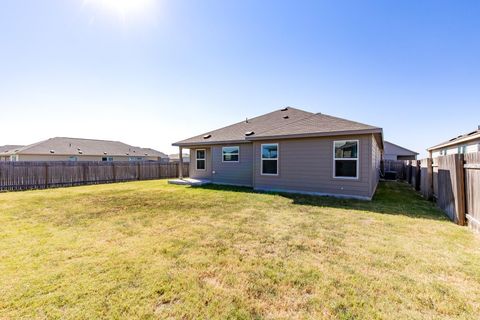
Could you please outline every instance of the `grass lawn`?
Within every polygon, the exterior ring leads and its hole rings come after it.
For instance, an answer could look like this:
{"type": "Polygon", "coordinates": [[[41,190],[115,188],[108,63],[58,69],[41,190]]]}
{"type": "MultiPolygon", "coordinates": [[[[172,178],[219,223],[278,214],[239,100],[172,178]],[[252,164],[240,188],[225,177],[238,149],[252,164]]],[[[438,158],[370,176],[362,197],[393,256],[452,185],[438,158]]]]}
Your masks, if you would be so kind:
{"type": "Polygon", "coordinates": [[[252,193],[248,189],[213,186],[198,188],[169,185],[163,180],[0,194],[0,319],[70,319],[125,318],[238,319],[475,319],[480,315],[480,237],[448,221],[442,213],[401,183],[382,183],[372,202],[303,196],[252,193]]]}

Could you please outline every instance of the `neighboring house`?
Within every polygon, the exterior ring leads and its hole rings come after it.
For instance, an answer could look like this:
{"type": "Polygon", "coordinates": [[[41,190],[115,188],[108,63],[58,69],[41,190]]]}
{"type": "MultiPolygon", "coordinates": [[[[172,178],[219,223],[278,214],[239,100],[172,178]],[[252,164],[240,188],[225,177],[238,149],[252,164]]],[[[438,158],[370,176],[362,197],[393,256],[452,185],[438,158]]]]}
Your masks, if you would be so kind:
{"type": "Polygon", "coordinates": [[[402,147],[387,141],[384,141],[384,159],[387,160],[416,160],[418,155],[418,153],[402,147]]]}
{"type": "Polygon", "coordinates": [[[380,165],[383,148],[383,136],[381,128],[371,126],[318,113],[316,114],[289,107],[196,136],[173,144],[180,147],[180,154],[183,148],[189,148],[191,160],[189,174],[191,178],[204,179],[219,184],[248,186],[258,190],[262,190],[352,197],[370,200],[375,192],[379,179],[380,165]]]}
{"type": "Polygon", "coordinates": [[[115,141],[84,139],[74,138],[56,137],[26,146],[21,147],[8,150],[0,153],[0,159],[6,161],[163,161],[168,162],[168,156],[165,154],[150,148],[143,148],[131,146],[121,142],[115,141]]]}
{"type": "Polygon", "coordinates": [[[8,155],[6,155],[6,153],[13,152],[17,150],[22,147],[24,147],[21,145],[3,145],[5,146],[0,146],[0,161],[8,161],[10,160],[10,156],[8,155]]]}
{"type": "MultiPolygon", "coordinates": [[[[178,162],[180,161],[178,152],[177,154],[170,154],[168,157],[170,162],[178,162]]],[[[189,163],[190,161],[190,157],[188,153],[184,153],[183,156],[183,163],[189,163]]]]}
{"type": "Polygon", "coordinates": [[[471,132],[463,135],[458,136],[447,141],[427,149],[429,153],[431,158],[435,158],[446,155],[462,153],[469,153],[480,152],[480,125],[477,130],[471,132]]]}

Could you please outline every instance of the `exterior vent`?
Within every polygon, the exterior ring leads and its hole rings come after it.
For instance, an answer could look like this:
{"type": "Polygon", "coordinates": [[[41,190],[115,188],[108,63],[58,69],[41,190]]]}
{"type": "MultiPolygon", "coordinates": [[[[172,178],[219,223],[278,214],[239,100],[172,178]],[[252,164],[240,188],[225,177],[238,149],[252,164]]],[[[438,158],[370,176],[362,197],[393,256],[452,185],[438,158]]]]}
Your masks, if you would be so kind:
{"type": "Polygon", "coordinates": [[[205,139],[207,139],[211,137],[211,134],[207,134],[202,137],[205,139]]]}
{"type": "Polygon", "coordinates": [[[287,115],[283,116],[283,119],[289,119],[289,117],[290,116],[287,115]]]}
{"type": "Polygon", "coordinates": [[[254,134],[254,132],[252,131],[249,131],[245,132],[246,137],[247,136],[250,136],[254,134]]]}
{"type": "Polygon", "coordinates": [[[54,150],[50,150],[50,154],[51,152],[52,154],[56,152],[54,150]]]}
{"type": "Polygon", "coordinates": [[[287,111],[288,109],[288,107],[285,107],[280,110],[282,111],[287,111]]]}

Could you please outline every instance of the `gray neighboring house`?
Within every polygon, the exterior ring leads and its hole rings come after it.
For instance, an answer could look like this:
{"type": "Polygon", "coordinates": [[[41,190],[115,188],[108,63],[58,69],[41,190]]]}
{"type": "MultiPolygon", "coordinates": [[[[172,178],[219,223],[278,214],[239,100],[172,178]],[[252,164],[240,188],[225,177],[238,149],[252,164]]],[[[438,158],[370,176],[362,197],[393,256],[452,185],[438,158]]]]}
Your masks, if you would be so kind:
{"type": "Polygon", "coordinates": [[[150,148],[142,148],[133,146],[117,141],[86,139],[76,138],[56,137],[29,145],[25,146],[19,146],[16,148],[10,148],[0,153],[0,160],[7,161],[161,161],[168,162],[168,155],[150,148]]]}
{"type": "Polygon", "coordinates": [[[426,150],[429,152],[430,158],[436,158],[441,156],[462,153],[462,154],[480,152],[480,126],[478,126],[478,129],[462,135],[460,135],[442,143],[429,148],[426,150]]]}
{"type": "Polygon", "coordinates": [[[371,199],[375,192],[379,180],[380,166],[383,150],[383,134],[381,128],[355,122],[319,113],[312,113],[288,107],[184,140],[172,144],[180,147],[180,155],[184,147],[190,149],[190,179],[204,179],[211,183],[252,187],[256,190],[288,192],[371,199]]]}
{"type": "Polygon", "coordinates": [[[414,151],[405,148],[385,140],[384,143],[384,160],[416,160],[418,155],[418,153],[414,151]]]}

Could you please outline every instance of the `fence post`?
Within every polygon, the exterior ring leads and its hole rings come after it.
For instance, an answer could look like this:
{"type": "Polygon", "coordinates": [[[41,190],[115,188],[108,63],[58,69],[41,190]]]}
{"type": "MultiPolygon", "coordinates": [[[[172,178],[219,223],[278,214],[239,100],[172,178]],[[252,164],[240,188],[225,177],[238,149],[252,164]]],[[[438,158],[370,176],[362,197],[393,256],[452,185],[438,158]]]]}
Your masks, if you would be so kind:
{"type": "Polygon", "coordinates": [[[415,186],[415,190],[419,191],[420,190],[421,180],[421,164],[420,160],[416,160],[416,169],[415,186]]]}
{"type": "Polygon", "coordinates": [[[85,184],[87,180],[87,164],[85,163],[82,164],[83,170],[83,184],[85,184]]]}
{"type": "Polygon", "coordinates": [[[427,158],[427,175],[426,179],[427,183],[426,182],[427,194],[427,199],[431,201],[433,200],[434,187],[433,186],[433,159],[431,158],[427,158]]]}
{"type": "Polygon", "coordinates": [[[138,162],[137,165],[137,180],[141,180],[141,171],[140,162],[138,162]]]}
{"type": "Polygon", "coordinates": [[[463,227],[466,223],[466,210],[465,183],[464,154],[456,154],[455,157],[455,173],[456,179],[455,200],[455,204],[456,214],[458,221],[457,223],[463,227]]]}
{"type": "Polygon", "coordinates": [[[116,169],[115,165],[113,161],[111,161],[112,168],[113,182],[116,182],[116,169]]]}
{"type": "Polygon", "coordinates": [[[45,189],[49,188],[48,187],[49,173],[48,162],[46,162],[45,165],[45,189]]]}

